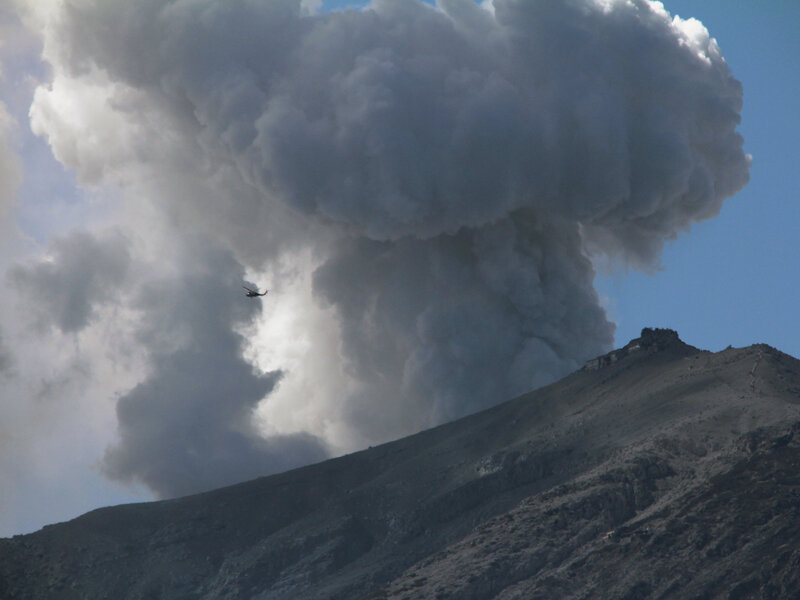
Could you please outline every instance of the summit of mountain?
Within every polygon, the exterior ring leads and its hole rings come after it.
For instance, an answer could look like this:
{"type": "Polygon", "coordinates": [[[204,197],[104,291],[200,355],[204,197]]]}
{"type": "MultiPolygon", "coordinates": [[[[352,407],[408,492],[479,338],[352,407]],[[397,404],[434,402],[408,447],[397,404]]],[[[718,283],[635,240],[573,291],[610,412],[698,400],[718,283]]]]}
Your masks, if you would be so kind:
{"type": "Polygon", "coordinates": [[[0,540],[0,597],[5,598],[409,599],[614,598],[709,598],[790,597],[800,594],[800,468],[800,361],[763,344],[711,353],[685,344],[673,330],[644,328],[640,337],[619,349],[595,359],[559,382],[462,419],[389,443],[314,465],[185,498],[104,508],[29,535],[0,540]]]}

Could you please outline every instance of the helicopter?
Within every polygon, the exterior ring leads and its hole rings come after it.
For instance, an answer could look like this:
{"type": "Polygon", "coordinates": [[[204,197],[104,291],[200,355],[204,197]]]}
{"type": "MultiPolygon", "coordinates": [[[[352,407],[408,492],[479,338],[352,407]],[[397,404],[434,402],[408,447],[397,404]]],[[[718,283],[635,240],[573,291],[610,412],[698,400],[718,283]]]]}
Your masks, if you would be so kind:
{"type": "Polygon", "coordinates": [[[246,286],[242,286],[246,291],[246,296],[251,298],[256,297],[264,296],[269,292],[266,289],[263,293],[259,293],[258,291],[251,289],[246,286]]]}

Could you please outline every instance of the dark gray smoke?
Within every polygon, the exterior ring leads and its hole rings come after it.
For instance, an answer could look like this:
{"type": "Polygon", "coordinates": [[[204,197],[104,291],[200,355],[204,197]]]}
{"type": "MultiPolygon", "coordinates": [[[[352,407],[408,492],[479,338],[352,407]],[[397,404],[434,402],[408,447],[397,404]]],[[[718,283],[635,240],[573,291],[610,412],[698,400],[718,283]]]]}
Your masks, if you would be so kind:
{"type": "Polygon", "coordinates": [[[607,322],[591,283],[593,274],[590,263],[580,252],[580,239],[573,224],[542,221],[528,210],[479,229],[462,229],[459,233],[422,240],[407,238],[393,242],[350,239],[337,245],[334,256],[315,272],[314,287],[317,294],[339,309],[347,368],[360,381],[367,382],[369,391],[354,401],[352,417],[365,429],[386,419],[386,411],[391,411],[395,428],[404,418],[424,416],[430,421],[405,423],[409,429],[433,422],[446,421],[551,382],[553,377],[577,369],[584,356],[597,355],[609,344],[613,330],[607,322]],[[421,403],[413,412],[404,404],[386,406],[374,398],[398,395],[421,403]]]}
{"type": "Polygon", "coordinates": [[[49,255],[42,260],[16,266],[8,271],[11,282],[21,290],[26,297],[27,305],[35,310],[41,325],[54,325],[64,333],[73,333],[87,327],[96,315],[96,308],[118,298],[131,261],[126,239],[117,232],[99,237],[86,232],[78,231],[54,240],[49,249],[49,255]]]}
{"type": "Polygon", "coordinates": [[[245,339],[236,329],[249,324],[258,312],[258,303],[244,300],[238,289],[244,278],[243,270],[230,254],[215,247],[212,241],[192,240],[189,249],[191,259],[180,279],[152,281],[142,284],[135,306],[143,315],[137,336],[149,356],[152,371],[145,380],[120,399],[117,405],[120,442],[106,452],[104,472],[114,479],[142,481],[161,496],[183,495],[245,480],[321,460],[328,455],[323,444],[310,434],[261,436],[252,422],[253,411],[260,401],[272,391],[280,378],[280,372],[259,373],[242,357],[245,339]]]}
{"type": "MultiPolygon", "coordinates": [[[[592,286],[594,273],[587,254],[605,255],[645,269],[656,264],[665,240],[718,212],[723,201],[747,183],[749,162],[737,132],[743,92],[701,23],[671,18],[660,5],[643,0],[496,0],[478,7],[472,0],[446,0],[433,7],[414,0],[375,0],[367,10],[312,15],[296,0],[94,1],[68,0],[53,27],[47,52],[57,74],[50,90],[40,89],[32,112],[35,130],[47,136],[57,155],[87,179],[112,179],[138,191],[147,187],[165,222],[177,233],[198,229],[228,245],[249,268],[276,271],[302,256],[314,256],[313,294],[337,319],[340,340],[332,345],[313,327],[303,332],[314,351],[301,374],[314,389],[325,389],[327,382],[313,380],[321,365],[341,364],[350,383],[330,392],[294,397],[291,410],[310,409],[323,420],[343,422],[364,439],[380,440],[472,412],[558,378],[611,346],[614,334],[592,286]],[[61,108],[64,98],[92,99],[84,121],[112,135],[85,140],[61,108]]],[[[172,494],[207,485],[194,477],[192,458],[208,437],[233,435],[240,443],[220,444],[239,453],[210,463],[220,471],[253,461],[261,441],[247,425],[250,411],[276,386],[276,375],[248,375],[231,302],[210,288],[207,297],[189,300],[197,308],[169,313],[165,324],[195,338],[197,323],[209,321],[195,341],[163,356],[146,340],[156,368],[149,378],[119,403],[122,443],[108,454],[109,471],[119,478],[139,476],[172,494]],[[239,372],[241,398],[229,405],[226,380],[239,372]],[[224,360],[209,360],[210,343],[226,350],[224,360]],[[218,421],[228,425],[207,432],[218,421]]],[[[181,276],[179,288],[153,290],[146,305],[179,304],[197,285],[237,287],[234,278],[181,276]]],[[[309,447],[292,455],[311,460],[317,442],[299,439],[309,447]]],[[[269,297],[304,310],[300,297],[269,297]]]]}
{"type": "Polygon", "coordinates": [[[4,342],[4,337],[1,329],[0,331],[0,378],[6,374],[13,366],[13,361],[12,354],[6,346],[4,342]]]}

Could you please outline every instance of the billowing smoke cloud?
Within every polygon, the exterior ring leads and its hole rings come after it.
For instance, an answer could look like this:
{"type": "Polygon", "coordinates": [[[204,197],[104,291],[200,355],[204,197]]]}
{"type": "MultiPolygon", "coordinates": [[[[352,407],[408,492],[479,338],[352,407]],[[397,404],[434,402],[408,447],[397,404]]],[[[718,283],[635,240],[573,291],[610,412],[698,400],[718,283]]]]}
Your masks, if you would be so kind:
{"type": "Polygon", "coordinates": [[[53,324],[63,332],[68,333],[79,331],[88,325],[94,316],[96,306],[112,302],[122,291],[121,287],[130,263],[130,257],[125,239],[118,233],[99,238],[87,232],[79,231],[55,240],[51,246],[51,254],[31,264],[14,266],[8,273],[11,280],[27,297],[28,306],[38,308],[40,323],[53,324]]]}
{"type": "Polygon", "coordinates": [[[12,365],[12,359],[11,355],[9,351],[4,344],[4,340],[2,335],[2,331],[0,331],[0,377],[10,369],[12,365]]]}
{"type": "MultiPolygon", "coordinates": [[[[11,236],[12,224],[10,215],[16,200],[16,192],[21,182],[22,176],[20,161],[10,142],[15,127],[15,122],[9,114],[5,105],[0,101],[0,251],[5,252],[11,236]]],[[[12,361],[10,352],[4,345],[2,328],[0,331],[0,376],[9,369],[12,361]]]]}
{"type": "Polygon", "coordinates": [[[22,175],[19,158],[13,150],[9,142],[15,124],[4,104],[0,101],[0,232],[7,233],[9,214],[15,201],[15,194],[21,182],[22,175]]]}
{"type": "MultiPolygon", "coordinates": [[[[477,410],[560,377],[610,346],[614,334],[592,286],[594,273],[587,254],[603,254],[644,268],[656,264],[664,242],[709,216],[748,181],[748,160],[737,132],[742,91],[701,23],[671,18],[659,4],[641,0],[566,0],[558,2],[446,0],[433,7],[414,0],[376,0],[365,10],[318,15],[298,0],[199,0],[183,1],[65,0],[51,20],[44,52],[54,67],[53,84],[38,90],[32,112],[33,126],[83,181],[113,182],[154,205],[153,218],[177,237],[196,231],[233,251],[235,258],[199,252],[196,271],[179,272],[171,285],[142,288],[139,302],[152,322],[143,322],[141,342],[152,360],[152,373],[118,402],[121,442],[106,455],[106,470],[116,478],[139,478],[166,494],[186,492],[321,456],[320,442],[311,437],[259,437],[251,418],[254,409],[279,405],[318,415],[306,427],[321,436],[341,422],[362,440],[381,440],[477,410]],[[236,329],[255,317],[226,295],[244,274],[239,262],[255,273],[281,273],[287,264],[312,269],[310,292],[339,330],[334,345],[313,328],[299,329],[315,358],[293,372],[256,374],[242,356],[246,348],[236,329]],[[279,404],[275,400],[299,377],[318,390],[334,384],[313,378],[332,364],[341,366],[346,384],[279,404]],[[181,333],[175,346],[159,337],[174,330],[181,333]],[[206,445],[226,452],[203,453],[206,445]]],[[[276,306],[308,306],[286,283],[286,293],[267,297],[276,306]]],[[[58,321],[62,328],[89,322],[91,310],[58,321]]],[[[144,218],[129,227],[152,226],[144,218]]]]}
{"type": "Polygon", "coordinates": [[[393,242],[350,239],[336,246],[335,255],[316,271],[314,291],[338,309],[342,327],[342,341],[351,374],[369,386],[352,408],[361,428],[368,428],[387,419],[386,410],[392,411],[392,424],[424,415],[428,422],[411,421],[405,424],[409,429],[454,418],[551,382],[554,377],[577,368],[584,355],[598,355],[609,342],[612,333],[591,284],[592,272],[589,260],[580,254],[580,242],[575,229],[556,222],[543,222],[530,213],[520,213],[479,229],[464,229],[455,235],[444,235],[425,240],[406,238],[393,242]],[[386,407],[374,398],[397,396],[399,390],[405,399],[422,403],[411,413],[403,402],[386,407]]]}
{"type": "Polygon", "coordinates": [[[143,284],[135,306],[143,315],[138,335],[150,358],[152,371],[147,378],[118,401],[117,410],[121,441],[106,452],[104,471],[114,479],[142,481],[162,496],[176,496],[233,483],[324,459],[328,455],[323,444],[310,434],[278,435],[263,439],[253,425],[252,412],[263,398],[270,393],[280,378],[280,372],[258,373],[242,356],[245,337],[234,330],[252,321],[257,309],[255,303],[244,303],[237,289],[244,277],[244,271],[230,255],[207,240],[190,243],[193,266],[177,281],[154,281],[143,284]]]}
{"type": "MultiPolygon", "coordinates": [[[[107,449],[102,470],[111,479],[144,483],[159,496],[168,497],[193,493],[322,460],[329,455],[325,444],[310,433],[279,434],[263,437],[254,424],[253,413],[259,402],[271,392],[281,377],[280,371],[261,373],[243,357],[247,332],[258,312],[258,303],[242,301],[241,284],[245,279],[244,269],[227,250],[221,249],[213,240],[188,236],[178,245],[169,267],[180,267],[180,276],[171,278],[172,269],[131,259],[131,244],[119,231],[96,233],[83,231],[53,241],[43,259],[16,266],[8,272],[10,281],[21,293],[40,327],[53,325],[60,333],[78,335],[106,316],[103,328],[129,339],[108,342],[124,362],[136,361],[129,353],[140,354],[148,374],[116,402],[119,442],[107,449]]],[[[76,377],[79,366],[64,371],[62,389],[76,377]]],[[[56,383],[47,383],[42,394],[57,395],[56,383]]],[[[10,359],[0,352],[0,373],[10,359]]]]}

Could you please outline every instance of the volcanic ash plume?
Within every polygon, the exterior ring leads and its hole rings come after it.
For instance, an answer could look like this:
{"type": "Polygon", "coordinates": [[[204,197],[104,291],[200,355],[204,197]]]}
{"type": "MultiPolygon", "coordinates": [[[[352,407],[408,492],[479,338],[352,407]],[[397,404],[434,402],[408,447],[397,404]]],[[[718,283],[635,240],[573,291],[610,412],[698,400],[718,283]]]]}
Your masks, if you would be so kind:
{"type": "MultiPolygon", "coordinates": [[[[233,250],[238,261],[254,271],[277,272],[299,256],[313,256],[310,293],[336,322],[338,341],[328,344],[313,327],[300,331],[314,349],[313,359],[285,374],[286,383],[254,378],[252,398],[267,396],[266,407],[291,390],[291,379],[309,381],[313,392],[278,404],[317,414],[319,421],[338,422],[362,440],[380,440],[471,412],[556,379],[610,347],[614,334],[592,286],[594,272],[586,253],[604,254],[642,268],[656,263],[664,242],[697,221],[716,215],[723,201],[747,183],[748,160],[737,132],[742,93],[713,40],[699,21],[672,18],[659,3],[637,0],[566,0],[558,2],[445,0],[434,7],[412,0],[377,0],[364,10],[317,15],[297,0],[146,2],[69,0],[52,21],[46,51],[55,73],[52,87],[39,89],[32,112],[35,127],[84,180],[112,180],[149,195],[165,222],[205,232],[233,250]],[[346,383],[334,390],[313,378],[323,364],[341,365],[346,383]],[[79,121],[100,135],[87,138],[75,126],[79,121]]],[[[132,477],[158,458],[134,459],[152,439],[138,435],[134,413],[147,410],[158,379],[173,369],[192,374],[204,364],[203,351],[160,362],[153,376],[120,404],[121,434],[126,441],[112,457],[118,472],[132,477]]],[[[212,402],[186,386],[173,389],[175,422],[212,402]]],[[[267,301],[305,307],[298,295],[273,293],[267,301]]],[[[214,429],[215,417],[202,408],[202,427],[214,429]]],[[[226,344],[231,321],[220,321],[218,335],[226,344]]],[[[170,420],[159,435],[170,436],[170,420]]]]}

